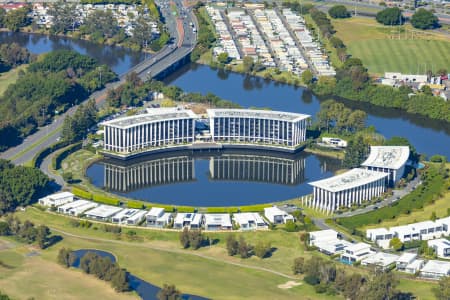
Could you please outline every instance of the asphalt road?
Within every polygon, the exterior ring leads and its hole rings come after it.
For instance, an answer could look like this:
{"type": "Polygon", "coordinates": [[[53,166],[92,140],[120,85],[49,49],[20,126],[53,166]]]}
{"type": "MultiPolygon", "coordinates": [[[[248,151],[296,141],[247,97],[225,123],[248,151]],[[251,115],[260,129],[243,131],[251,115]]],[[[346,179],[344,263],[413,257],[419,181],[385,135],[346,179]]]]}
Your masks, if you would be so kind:
{"type": "MultiPolygon", "coordinates": [[[[196,39],[196,34],[192,32],[192,29],[188,30],[189,25],[183,27],[188,34],[184,34],[189,41],[188,46],[184,45],[180,48],[174,48],[177,43],[179,36],[176,25],[176,18],[172,14],[169,9],[162,9],[163,16],[167,22],[167,28],[174,40],[169,46],[165,47],[155,55],[135,66],[126,73],[121,75],[119,81],[107,84],[105,88],[92,94],[90,98],[96,99],[97,105],[102,105],[105,99],[107,91],[118,86],[124,82],[127,74],[134,72],[138,73],[141,78],[148,79],[149,70],[153,76],[169,66],[175,61],[190,52],[195,45],[196,39]]],[[[59,116],[50,124],[40,128],[33,134],[27,137],[21,144],[6,151],[0,154],[0,158],[12,160],[14,164],[19,165],[31,160],[38,152],[57,142],[62,130],[62,125],[65,117],[75,113],[77,106],[74,106],[63,114],[59,116]],[[23,154],[16,158],[12,158],[23,151],[23,154]]],[[[186,19],[188,25],[191,21],[197,24],[196,19],[192,12],[186,11],[186,19]]],[[[182,6],[181,0],[176,0],[177,4],[182,6]]],[[[47,172],[48,175],[54,175],[47,172]]]]}

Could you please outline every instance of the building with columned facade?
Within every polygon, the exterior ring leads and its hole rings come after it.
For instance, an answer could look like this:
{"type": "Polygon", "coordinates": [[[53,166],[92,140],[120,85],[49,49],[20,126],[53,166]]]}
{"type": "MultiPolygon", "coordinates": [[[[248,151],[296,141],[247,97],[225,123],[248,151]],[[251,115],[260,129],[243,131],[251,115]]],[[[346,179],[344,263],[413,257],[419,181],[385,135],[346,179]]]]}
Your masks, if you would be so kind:
{"type": "Polygon", "coordinates": [[[370,154],[368,158],[360,165],[369,170],[387,173],[387,185],[391,187],[404,175],[404,168],[407,161],[409,157],[410,151],[408,146],[370,146],[370,154]]]}
{"type": "Polygon", "coordinates": [[[159,109],[150,109],[144,114],[140,114],[128,117],[119,118],[102,123],[104,126],[104,150],[125,155],[135,152],[141,152],[153,147],[160,147],[190,143],[194,141],[196,114],[189,110],[174,108],[161,108],[159,109]]]}
{"type": "Polygon", "coordinates": [[[328,212],[332,212],[342,207],[351,207],[353,204],[358,205],[365,201],[379,196],[385,192],[385,178],[389,175],[385,173],[360,168],[356,168],[342,174],[332,177],[308,183],[313,186],[313,197],[310,204],[314,208],[323,210],[328,212]]]}
{"type": "Polygon", "coordinates": [[[302,114],[286,112],[259,110],[237,109],[208,109],[207,112],[210,122],[211,137],[213,142],[226,143],[258,144],[275,146],[279,146],[287,148],[295,148],[305,141],[306,137],[306,128],[308,124],[310,116],[302,114]]]}

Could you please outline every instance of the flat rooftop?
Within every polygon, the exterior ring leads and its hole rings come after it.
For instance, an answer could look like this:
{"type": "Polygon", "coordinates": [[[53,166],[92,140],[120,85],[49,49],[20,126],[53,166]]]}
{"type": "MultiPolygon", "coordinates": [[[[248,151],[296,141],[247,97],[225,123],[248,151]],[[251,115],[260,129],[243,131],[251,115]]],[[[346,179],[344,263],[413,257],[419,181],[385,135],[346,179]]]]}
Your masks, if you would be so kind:
{"type": "Polygon", "coordinates": [[[398,169],[402,167],[407,161],[409,156],[410,151],[408,146],[370,146],[370,156],[360,165],[364,166],[379,167],[391,169],[398,169]]]}
{"type": "Polygon", "coordinates": [[[125,129],[139,125],[165,120],[184,119],[191,119],[199,117],[192,111],[183,109],[175,108],[154,108],[152,109],[148,109],[147,113],[126,117],[122,117],[102,123],[102,125],[125,129]]]}
{"type": "Polygon", "coordinates": [[[437,260],[429,260],[421,270],[421,272],[430,273],[440,274],[444,274],[446,275],[450,273],[450,262],[448,262],[437,260]]]}
{"type": "Polygon", "coordinates": [[[272,119],[288,121],[298,121],[310,118],[310,115],[278,111],[258,110],[242,109],[207,109],[207,113],[209,117],[238,117],[253,118],[272,119]]]}
{"type": "Polygon", "coordinates": [[[308,183],[311,185],[332,192],[337,192],[361,186],[386,177],[389,175],[386,173],[368,170],[359,168],[356,168],[342,174],[321,180],[308,183]]]}
{"type": "Polygon", "coordinates": [[[103,218],[107,218],[114,215],[123,210],[123,208],[114,206],[104,205],[99,205],[99,206],[93,209],[86,212],[87,215],[95,217],[103,218]]]}

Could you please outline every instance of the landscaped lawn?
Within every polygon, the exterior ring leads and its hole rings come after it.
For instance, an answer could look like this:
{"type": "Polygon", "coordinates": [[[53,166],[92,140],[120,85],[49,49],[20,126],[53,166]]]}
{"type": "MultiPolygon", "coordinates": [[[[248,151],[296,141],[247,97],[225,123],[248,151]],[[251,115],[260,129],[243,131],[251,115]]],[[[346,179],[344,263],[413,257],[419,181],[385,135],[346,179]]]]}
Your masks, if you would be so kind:
{"type": "Polygon", "coordinates": [[[28,65],[25,65],[12,69],[8,72],[0,73],[0,96],[2,96],[5,91],[10,84],[15,83],[18,78],[18,76],[19,70],[23,70],[28,65]]]}
{"type": "Polygon", "coordinates": [[[364,18],[355,17],[345,20],[333,20],[333,25],[336,30],[336,36],[342,39],[348,49],[348,53],[355,57],[360,58],[371,73],[375,73],[381,76],[385,72],[400,72],[410,74],[425,74],[429,69],[435,72],[439,69],[450,69],[450,40],[446,36],[439,34],[417,30],[410,27],[410,25],[406,25],[399,28],[380,25],[375,20],[364,18]]]}

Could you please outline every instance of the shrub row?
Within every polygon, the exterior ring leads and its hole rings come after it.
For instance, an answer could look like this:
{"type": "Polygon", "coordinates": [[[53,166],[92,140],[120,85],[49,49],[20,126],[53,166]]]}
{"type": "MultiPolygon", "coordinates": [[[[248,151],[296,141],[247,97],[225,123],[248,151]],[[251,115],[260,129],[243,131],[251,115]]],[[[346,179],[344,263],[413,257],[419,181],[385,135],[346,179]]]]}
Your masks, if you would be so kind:
{"type": "Polygon", "coordinates": [[[209,213],[235,213],[239,212],[239,208],[237,207],[207,207],[206,212],[209,213]]]}
{"type": "Polygon", "coordinates": [[[264,211],[264,208],[270,207],[273,205],[271,204],[258,204],[256,205],[252,205],[244,206],[240,207],[240,212],[260,212],[264,211]]]}
{"type": "Polygon", "coordinates": [[[145,207],[143,203],[138,201],[128,200],[127,203],[127,207],[130,208],[139,209],[143,209],[145,207]]]}
{"type": "Polygon", "coordinates": [[[116,206],[120,205],[120,200],[118,199],[103,195],[99,194],[92,194],[92,200],[99,203],[116,206]]]}
{"type": "Polygon", "coordinates": [[[80,188],[75,186],[73,187],[72,188],[72,193],[76,196],[84,199],[91,200],[92,200],[92,193],[91,193],[80,188]]]}

